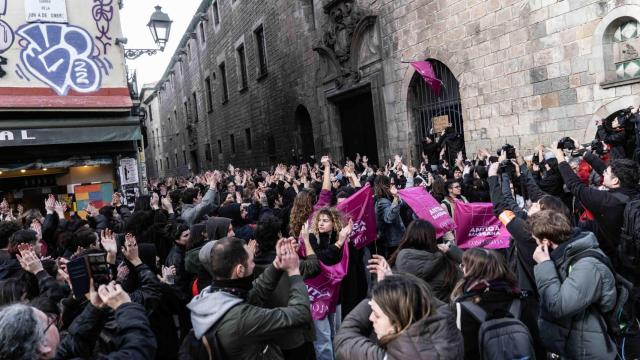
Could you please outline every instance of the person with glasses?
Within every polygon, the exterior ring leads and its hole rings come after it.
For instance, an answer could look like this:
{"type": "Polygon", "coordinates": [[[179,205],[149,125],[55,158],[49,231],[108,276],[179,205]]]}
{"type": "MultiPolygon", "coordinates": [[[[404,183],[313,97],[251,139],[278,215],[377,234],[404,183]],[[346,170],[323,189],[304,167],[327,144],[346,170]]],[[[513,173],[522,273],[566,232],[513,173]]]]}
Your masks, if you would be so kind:
{"type": "Polygon", "coordinates": [[[454,214],[455,202],[460,201],[466,203],[470,202],[462,194],[462,187],[460,181],[455,179],[447,181],[445,185],[447,190],[447,194],[442,202],[443,207],[449,214],[454,219],[454,214]]]}
{"type": "Polygon", "coordinates": [[[110,284],[102,285],[96,290],[92,283],[88,295],[89,303],[69,327],[69,332],[62,337],[57,327],[58,316],[49,316],[33,306],[18,304],[9,305],[0,310],[0,358],[8,360],[63,359],[80,357],[87,358],[106,359],[130,357],[136,359],[152,359],[157,347],[154,335],[150,328],[149,321],[142,306],[131,302],[129,295],[120,286],[112,282],[110,284]],[[92,351],[109,314],[106,309],[114,310],[117,327],[117,336],[118,350],[107,355],[93,356],[92,351]]]}

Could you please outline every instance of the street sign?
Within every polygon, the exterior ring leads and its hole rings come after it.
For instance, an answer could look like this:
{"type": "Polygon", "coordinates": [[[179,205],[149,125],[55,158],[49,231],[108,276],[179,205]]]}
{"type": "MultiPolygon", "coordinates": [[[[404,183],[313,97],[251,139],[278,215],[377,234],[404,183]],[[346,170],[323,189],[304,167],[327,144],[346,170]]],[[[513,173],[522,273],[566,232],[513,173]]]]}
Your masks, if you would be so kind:
{"type": "Polygon", "coordinates": [[[28,22],[68,23],[66,4],[66,0],[25,0],[25,11],[27,19],[25,20],[28,22]]]}

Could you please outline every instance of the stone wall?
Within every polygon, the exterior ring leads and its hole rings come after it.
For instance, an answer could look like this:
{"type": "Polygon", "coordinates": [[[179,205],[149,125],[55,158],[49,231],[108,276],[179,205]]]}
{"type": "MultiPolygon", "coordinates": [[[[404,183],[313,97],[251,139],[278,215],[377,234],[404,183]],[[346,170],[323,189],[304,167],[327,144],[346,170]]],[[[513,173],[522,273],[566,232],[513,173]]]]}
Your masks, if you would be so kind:
{"type": "MultiPolygon", "coordinates": [[[[187,153],[187,161],[193,169],[195,160],[189,156],[192,149],[197,151],[200,168],[220,167],[230,163],[240,166],[267,166],[277,162],[289,162],[298,153],[303,141],[294,116],[301,105],[310,113],[316,155],[329,153],[338,158],[343,157],[343,141],[359,134],[341,134],[338,104],[342,98],[365,88],[370,89],[373,102],[378,155],[382,159],[398,152],[416,159],[417,128],[409,101],[409,86],[416,73],[407,61],[434,59],[446,65],[459,81],[467,153],[483,147],[495,150],[506,142],[528,151],[540,143],[547,145],[563,136],[572,136],[580,142],[588,142],[595,133],[594,121],[630,105],[640,105],[640,84],[634,79],[615,81],[611,40],[613,29],[623,21],[640,18],[640,0],[597,1],[587,0],[325,0],[252,0],[218,0],[220,25],[214,25],[211,0],[204,0],[203,9],[209,20],[196,16],[191,24],[192,38],[185,42],[174,58],[183,60],[172,63],[157,88],[157,93],[165,153],[175,152],[179,155],[178,167],[184,164],[183,151],[187,153]],[[326,38],[336,21],[322,9],[353,2],[359,14],[346,20],[357,19],[356,31],[338,33],[338,41],[346,41],[353,51],[348,61],[338,61],[334,49],[327,49],[326,38]],[[264,28],[267,45],[268,75],[259,78],[254,31],[261,23],[264,28]],[[248,89],[239,90],[236,48],[244,40],[248,71],[248,89]],[[226,64],[230,101],[222,103],[221,79],[218,66],[223,60],[226,64]],[[211,77],[213,92],[212,112],[207,111],[206,77],[211,77]],[[247,148],[244,131],[251,128],[252,149],[247,148]],[[198,122],[193,115],[193,91],[197,99],[198,122]],[[206,144],[211,144],[212,161],[205,160],[206,144]],[[204,23],[205,41],[200,40],[199,22],[204,23]],[[230,134],[235,136],[235,153],[231,152],[230,134]],[[373,24],[357,27],[366,20],[373,24]],[[194,129],[190,138],[188,124],[194,129]]],[[[172,160],[166,175],[175,171],[174,156],[172,160]]]]}

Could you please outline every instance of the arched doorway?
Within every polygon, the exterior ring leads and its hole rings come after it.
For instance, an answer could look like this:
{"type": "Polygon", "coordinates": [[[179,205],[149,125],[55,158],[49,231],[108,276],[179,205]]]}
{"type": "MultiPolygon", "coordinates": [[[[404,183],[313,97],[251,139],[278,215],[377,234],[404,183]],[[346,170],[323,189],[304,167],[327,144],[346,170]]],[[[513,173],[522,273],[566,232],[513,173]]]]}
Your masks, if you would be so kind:
{"type": "Polygon", "coordinates": [[[315,155],[315,151],[313,131],[310,114],[304,105],[299,105],[296,110],[295,115],[295,121],[298,134],[296,144],[297,155],[299,159],[305,162],[309,160],[310,157],[315,155]]]}
{"type": "Polygon", "coordinates": [[[413,122],[416,136],[415,136],[417,155],[422,153],[422,141],[427,137],[441,131],[442,125],[448,123],[457,134],[464,135],[463,121],[460,98],[459,83],[453,74],[446,65],[437,60],[429,59],[436,76],[442,83],[440,94],[436,94],[417,71],[411,80],[408,97],[409,107],[412,112],[413,122]]]}

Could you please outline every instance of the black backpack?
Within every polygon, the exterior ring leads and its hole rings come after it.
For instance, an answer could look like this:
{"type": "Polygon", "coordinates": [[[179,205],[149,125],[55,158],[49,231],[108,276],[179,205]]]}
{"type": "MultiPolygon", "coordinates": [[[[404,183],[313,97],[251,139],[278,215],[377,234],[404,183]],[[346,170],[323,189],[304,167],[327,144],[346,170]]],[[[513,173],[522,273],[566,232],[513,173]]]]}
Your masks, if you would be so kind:
{"type": "Polygon", "coordinates": [[[535,359],[535,352],[531,335],[528,328],[520,321],[522,302],[520,299],[514,299],[511,304],[509,309],[510,317],[492,318],[487,319],[487,314],[484,309],[470,300],[460,302],[461,306],[469,312],[481,325],[478,334],[479,359],[490,360],[535,359]]]}
{"type": "MultiPolygon", "coordinates": [[[[621,271],[635,282],[640,281],[640,198],[631,198],[623,194],[617,193],[612,193],[612,195],[626,204],[623,216],[623,226],[621,230],[620,239],[617,250],[617,254],[621,271]]],[[[640,286],[640,284],[635,284],[636,286],[640,286]]]]}
{"type": "MultiPolygon", "coordinates": [[[[566,269],[568,277],[571,266],[581,259],[589,257],[594,258],[606,265],[615,277],[616,289],[616,298],[615,307],[611,311],[604,313],[598,307],[593,304],[589,306],[603,317],[600,323],[603,333],[607,333],[615,343],[619,353],[624,350],[624,346],[626,339],[636,339],[639,332],[638,318],[637,313],[640,302],[640,297],[637,290],[632,283],[619,274],[615,272],[608,257],[599,251],[590,249],[582,252],[577,255],[570,258],[566,269]]],[[[608,341],[607,345],[608,349],[611,345],[608,341]]]]}

